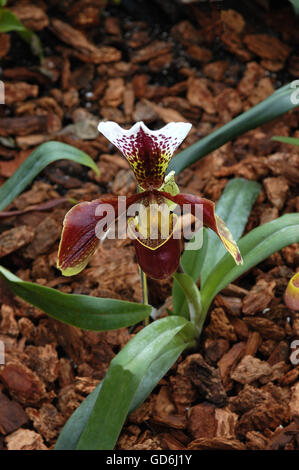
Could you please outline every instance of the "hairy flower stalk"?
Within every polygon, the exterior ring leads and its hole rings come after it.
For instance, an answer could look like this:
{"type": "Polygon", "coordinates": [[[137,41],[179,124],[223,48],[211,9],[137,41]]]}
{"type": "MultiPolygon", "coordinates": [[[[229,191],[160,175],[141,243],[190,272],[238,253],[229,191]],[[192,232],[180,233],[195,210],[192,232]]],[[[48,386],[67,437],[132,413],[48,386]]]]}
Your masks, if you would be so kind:
{"type": "Polygon", "coordinates": [[[215,206],[212,201],[189,194],[181,194],[174,180],[174,174],[166,175],[167,167],[175,151],[191,129],[191,123],[169,123],[160,130],[150,131],[143,122],[138,122],[129,130],[122,129],[117,123],[109,122],[100,122],[98,129],[111,143],[115,145],[128,161],[137,180],[139,192],[126,198],[122,205],[119,204],[119,198],[115,196],[105,197],[89,202],[83,202],[75,206],[66,214],[60,244],[57,264],[65,276],[75,275],[84,269],[99,243],[99,226],[106,233],[114,222],[124,217],[128,225],[128,233],[133,240],[138,264],[146,275],[155,279],[164,279],[172,275],[178,268],[182,247],[180,220],[176,213],[176,208],[183,209],[185,214],[196,218],[199,208],[203,225],[210,228],[217,234],[237,264],[242,263],[242,258],[237,246],[224,222],[215,213],[215,206]],[[131,209],[138,206],[137,215],[131,209]]]}

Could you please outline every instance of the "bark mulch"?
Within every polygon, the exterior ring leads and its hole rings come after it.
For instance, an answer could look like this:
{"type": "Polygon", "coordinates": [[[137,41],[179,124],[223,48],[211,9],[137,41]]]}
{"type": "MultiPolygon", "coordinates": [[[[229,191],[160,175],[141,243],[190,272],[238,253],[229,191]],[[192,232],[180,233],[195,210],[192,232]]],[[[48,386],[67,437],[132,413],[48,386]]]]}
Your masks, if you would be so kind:
{"type": "MultiPolygon", "coordinates": [[[[6,180],[38,145],[49,140],[56,140],[73,145],[87,152],[97,163],[101,176],[70,161],[52,163],[8,209],[16,212],[0,219],[0,256],[2,264],[23,279],[64,291],[141,302],[141,289],[134,251],[130,240],[108,241],[100,248],[82,273],[72,278],[62,277],[56,267],[56,256],[63,218],[70,205],[65,199],[90,200],[106,193],[129,195],[136,191],[135,182],[126,162],[95,128],[100,119],[110,119],[126,127],[142,119],[150,128],[157,128],[171,121],[188,121],[194,125],[182,148],[187,147],[267,97],[278,87],[299,77],[299,29],[292,9],[287,1],[266,11],[271,2],[202,2],[185,5],[163,2],[163,9],[156,1],[148,12],[148,2],[124,2],[127,8],[110,6],[102,11],[102,1],[41,1],[8,2],[8,6],[30,28],[38,33],[43,45],[45,57],[42,65],[15,33],[0,34],[1,78],[5,82],[6,104],[0,107],[0,184],[6,180]]],[[[198,349],[182,356],[139,409],[130,415],[118,440],[117,449],[234,449],[299,449],[299,366],[291,358],[291,342],[299,337],[299,315],[285,307],[282,296],[288,281],[298,267],[298,243],[276,253],[217,295],[210,311],[198,349]]],[[[104,376],[112,358],[141,327],[100,333],[80,330],[60,323],[14,296],[1,280],[0,287],[0,339],[5,345],[5,364],[0,367],[0,449],[52,449],[64,422],[104,376]]],[[[179,175],[178,182],[182,190],[217,201],[229,180],[235,176],[260,181],[262,189],[248,222],[246,232],[279,216],[299,210],[299,148],[269,140],[274,135],[298,137],[299,112],[295,110],[224,145],[179,175]]],[[[171,305],[171,280],[161,282],[150,281],[150,302],[164,314],[171,305]]]]}

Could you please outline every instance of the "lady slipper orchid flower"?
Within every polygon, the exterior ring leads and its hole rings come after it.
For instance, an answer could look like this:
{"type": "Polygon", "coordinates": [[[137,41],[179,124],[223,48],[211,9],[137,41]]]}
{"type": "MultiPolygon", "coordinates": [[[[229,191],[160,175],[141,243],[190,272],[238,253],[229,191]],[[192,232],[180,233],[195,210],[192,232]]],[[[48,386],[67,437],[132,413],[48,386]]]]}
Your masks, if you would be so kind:
{"type": "Polygon", "coordinates": [[[66,214],[59,249],[57,266],[65,276],[75,275],[84,269],[99,244],[98,227],[103,221],[107,230],[114,221],[124,216],[126,221],[127,212],[131,206],[137,204],[139,208],[138,216],[130,218],[127,223],[130,235],[132,235],[137,261],[143,271],[151,278],[162,279],[169,277],[178,269],[181,253],[181,246],[176,227],[178,218],[174,213],[174,207],[187,208],[189,215],[195,216],[197,208],[201,208],[202,220],[203,225],[213,230],[219,237],[238,265],[243,262],[238,248],[230,232],[223,222],[215,213],[215,206],[212,201],[189,194],[180,194],[172,173],[165,177],[168,165],[175,151],[182,142],[190,130],[191,124],[183,122],[173,122],[156,131],[149,130],[143,122],[138,122],[128,130],[124,130],[116,123],[108,121],[99,123],[98,129],[127,159],[135,175],[139,190],[137,194],[124,198],[125,202],[120,206],[118,196],[105,197],[89,202],[82,202],[75,206],[66,214]],[[110,218],[105,219],[110,212],[110,218]]]}
{"type": "Polygon", "coordinates": [[[284,300],[286,305],[291,309],[297,311],[299,311],[299,272],[297,272],[290,280],[288,283],[287,287],[284,294],[284,300]]]}

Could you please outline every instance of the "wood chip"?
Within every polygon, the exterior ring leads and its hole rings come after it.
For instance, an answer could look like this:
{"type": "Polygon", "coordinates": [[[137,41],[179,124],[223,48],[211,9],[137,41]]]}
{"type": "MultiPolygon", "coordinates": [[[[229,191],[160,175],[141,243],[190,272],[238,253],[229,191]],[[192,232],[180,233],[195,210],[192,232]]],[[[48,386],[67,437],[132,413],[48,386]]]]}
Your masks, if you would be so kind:
{"type": "Polygon", "coordinates": [[[44,443],[42,437],[37,433],[28,429],[23,429],[21,428],[16,431],[5,438],[5,442],[8,450],[48,450],[44,443]]]}
{"type": "Polygon", "coordinates": [[[24,246],[28,245],[34,238],[34,230],[28,226],[23,225],[3,232],[1,235],[0,244],[0,258],[5,256],[19,249],[24,246]]]}
{"type": "Polygon", "coordinates": [[[4,394],[0,392],[0,432],[5,435],[11,433],[28,422],[28,417],[23,409],[20,404],[15,401],[9,400],[4,394]]]}
{"type": "Polygon", "coordinates": [[[219,371],[206,363],[200,354],[193,354],[188,356],[181,365],[180,372],[190,378],[201,396],[212,403],[221,406],[225,405],[227,399],[226,394],[220,379],[219,371]]]}
{"type": "Polygon", "coordinates": [[[200,438],[193,441],[188,445],[188,450],[214,450],[212,451],[219,450],[245,450],[246,448],[244,444],[239,441],[235,439],[229,439],[222,437],[216,437],[214,438],[200,438]]]}
{"type": "Polygon", "coordinates": [[[9,362],[4,366],[0,372],[0,379],[8,389],[11,395],[20,402],[26,404],[34,404],[39,403],[41,399],[46,397],[46,389],[44,384],[38,376],[31,370],[19,361],[14,360],[14,362],[9,362]]]}
{"type": "Polygon", "coordinates": [[[254,53],[260,57],[264,59],[276,60],[284,62],[287,58],[291,50],[292,49],[275,37],[264,34],[252,34],[245,36],[244,41],[250,51],[254,53]]]}
{"type": "Polygon", "coordinates": [[[249,315],[253,315],[258,312],[262,312],[270,303],[274,296],[274,289],[277,283],[273,280],[269,282],[261,278],[256,284],[244,298],[243,301],[243,305],[242,310],[244,314],[249,315]]]}
{"type": "Polygon", "coordinates": [[[268,363],[257,358],[255,358],[249,355],[245,355],[237,366],[231,373],[230,375],[232,379],[243,384],[248,384],[261,378],[262,377],[269,376],[271,373],[271,368],[268,363]]]}

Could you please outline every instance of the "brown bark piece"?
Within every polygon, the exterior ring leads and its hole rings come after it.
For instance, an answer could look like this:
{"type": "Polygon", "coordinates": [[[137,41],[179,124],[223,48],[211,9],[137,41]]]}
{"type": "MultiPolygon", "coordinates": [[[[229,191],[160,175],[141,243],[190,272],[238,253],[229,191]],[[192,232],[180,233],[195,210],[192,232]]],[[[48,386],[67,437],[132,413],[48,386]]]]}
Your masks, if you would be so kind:
{"type": "Polygon", "coordinates": [[[16,431],[5,438],[5,442],[8,450],[47,450],[47,447],[45,445],[41,436],[35,432],[30,430],[21,428],[16,431]]]}
{"type": "Polygon", "coordinates": [[[229,349],[229,341],[225,339],[220,338],[218,339],[208,339],[206,340],[204,345],[205,349],[205,356],[208,361],[215,362],[219,361],[219,360],[229,349]]]}
{"type": "Polygon", "coordinates": [[[290,54],[291,48],[283,43],[275,37],[270,36],[266,34],[253,34],[245,36],[244,41],[250,51],[262,58],[265,59],[275,60],[285,62],[289,54],[290,54]]]}
{"type": "Polygon", "coordinates": [[[34,427],[43,437],[48,442],[55,438],[58,434],[65,421],[61,414],[58,411],[56,407],[49,403],[44,403],[40,409],[30,408],[26,408],[26,412],[29,417],[33,422],[34,427]]]}
{"type": "Polygon", "coordinates": [[[43,9],[33,5],[26,5],[18,5],[10,7],[10,11],[15,14],[20,21],[28,28],[34,31],[39,31],[43,29],[48,26],[49,22],[48,17],[43,9]]]}
{"type": "Polygon", "coordinates": [[[244,74],[242,78],[238,83],[237,88],[241,95],[247,97],[251,96],[254,91],[255,87],[257,83],[261,78],[265,76],[265,71],[257,62],[253,62],[253,61],[246,64],[246,68],[244,74]]]}
{"type": "Polygon", "coordinates": [[[188,450],[214,450],[212,451],[219,450],[245,450],[246,448],[244,444],[239,441],[235,439],[229,439],[224,437],[204,438],[205,437],[194,440],[188,446],[188,450]]]}
{"type": "Polygon", "coordinates": [[[252,450],[263,450],[266,448],[268,444],[268,440],[264,435],[259,432],[254,431],[250,431],[246,433],[246,445],[247,449],[252,450]]]}
{"type": "Polygon", "coordinates": [[[72,27],[68,24],[58,19],[52,19],[51,28],[56,35],[63,41],[73,47],[78,57],[87,62],[90,62],[95,64],[115,62],[121,60],[121,53],[116,48],[105,46],[97,47],[88,40],[82,32],[72,27]]]}
{"type": "Polygon", "coordinates": [[[205,79],[197,78],[190,78],[188,82],[187,98],[191,105],[200,107],[209,114],[215,114],[215,109],[214,98],[211,92],[208,87],[205,79]]]}
{"type": "Polygon", "coordinates": [[[176,122],[187,122],[187,119],[183,116],[177,110],[170,108],[165,108],[163,107],[150,102],[148,100],[144,100],[147,105],[151,107],[155,112],[165,123],[176,122]]]}
{"type": "Polygon", "coordinates": [[[35,237],[33,241],[24,249],[24,257],[35,259],[39,255],[47,252],[49,249],[56,241],[59,238],[61,230],[57,222],[50,217],[46,217],[37,227],[35,233],[35,237]]]}
{"type": "Polygon", "coordinates": [[[225,46],[228,50],[230,52],[236,55],[242,62],[246,62],[250,60],[252,58],[252,54],[244,47],[239,35],[236,33],[232,31],[225,31],[221,36],[221,40],[225,46]]]}
{"type": "Polygon", "coordinates": [[[289,405],[290,409],[290,412],[294,419],[295,418],[299,418],[299,383],[296,383],[291,389],[291,397],[289,405]]]}
{"type": "Polygon", "coordinates": [[[231,120],[231,118],[241,113],[243,109],[243,104],[240,98],[239,94],[235,89],[231,88],[226,88],[216,96],[215,101],[216,108],[218,113],[221,117],[221,120],[224,122],[231,120]]]}
{"type": "Polygon", "coordinates": [[[230,320],[231,323],[237,335],[240,340],[247,340],[248,336],[249,336],[249,332],[248,328],[246,324],[242,319],[233,317],[230,320]]]}
{"type": "Polygon", "coordinates": [[[215,406],[207,403],[203,403],[195,406],[191,408],[188,412],[188,432],[196,439],[201,437],[205,437],[207,438],[215,436],[217,427],[216,425],[215,412],[215,406]]]}
{"type": "Polygon", "coordinates": [[[223,79],[225,73],[228,68],[228,63],[225,61],[214,61],[216,62],[211,62],[206,65],[205,65],[203,69],[205,74],[210,78],[216,81],[219,81],[223,79]]]}
{"type": "Polygon", "coordinates": [[[284,206],[289,188],[289,183],[285,177],[273,177],[264,179],[264,185],[268,199],[274,206],[280,209],[284,206]]]}
{"type": "Polygon", "coordinates": [[[230,371],[240,359],[244,354],[245,348],[245,344],[244,342],[241,342],[234,344],[230,350],[225,354],[221,358],[218,363],[219,370],[220,372],[221,378],[224,384],[226,384],[229,376],[230,371]]]}
{"type": "Polygon", "coordinates": [[[171,51],[172,47],[171,43],[156,40],[149,45],[135,52],[132,57],[132,62],[135,64],[146,62],[159,56],[167,54],[171,51]]]}
{"type": "Polygon", "coordinates": [[[9,106],[17,102],[22,102],[29,97],[34,97],[34,98],[38,96],[39,88],[37,85],[32,85],[25,82],[16,82],[12,83],[7,81],[5,84],[5,104],[9,106]]]}
{"type": "Polygon", "coordinates": [[[245,355],[249,355],[254,356],[256,353],[259,347],[262,342],[262,339],[259,333],[254,331],[255,332],[250,332],[248,339],[246,344],[245,355]]]}
{"type": "Polygon", "coordinates": [[[169,392],[166,386],[162,386],[156,398],[155,403],[153,410],[153,420],[158,423],[166,425],[172,427],[176,429],[185,429],[187,425],[187,421],[185,415],[180,415],[176,414],[175,406],[171,400],[169,392]]]}
{"type": "Polygon", "coordinates": [[[243,306],[242,310],[244,314],[249,315],[253,315],[258,312],[262,312],[270,303],[274,296],[274,289],[277,283],[273,280],[271,281],[267,281],[261,278],[256,284],[244,298],[243,301],[243,306]]]}
{"type": "Polygon", "coordinates": [[[180,366],[180,372],[190,378],[190,379],[195,386],[202,397],[211,402],[219,406],[225,405],[227,399],[225,391],[221,382],[219,371],[206,363],[200,354],[193,354],[188,356],[180,366]]]}
{"type": "Polygon", "coordinates": [[[22,403],[27,404],[35,404],[40,402],[46,395],[46,389],[44,384],[35,373],[19,361],[14,360],[14,362],[9,362],[4,366],[0,372],[0,379],[7,388],[12,396],[22,403]]]}
{"type": "Polygon", "coordinates": [[[165,445],[165,449],[170,450],[186,450],[186,447],[178,440],[172,435],[171,434],[163,433],[164,434],[159,434],[159,439],[163,445],[163,448],[165,445]]]}
{"type": "Polygon", "coordinates": [[[276,402],[273,400],[271,401],[267,401],[258,405],[246,413],[241,416],[236,428],[237,435],[244,436],[250,431],[263,431],[267,428],[273,430],[277,428],[277,426],[282,425],[289,420],[289,413],[287,407],[276,402]]]}
{"type": "Polygon", "coordinates": [[[259,378],[260,382],[260,383],[264,384],[270,382],[271,382],[282,379],[289,370],[290,366],[283,361],[282,361],[275,363],[271,368],[271,374],[267,376],[259,378]]]}
{"type": "Polygon", "coordinates": [[[284,361],[286,362],[288,359],[290,351],[290,347],[288,342],[286,341],[280,341],[273,350],[270,355],[267,361],[271,366],[279,362],[284,361]]]}
{"type": "Polygon", "coordinates": [[[12,253],[22,247],[29,244],[33,240],[34,236],[34,230],[28,226],[23,225],[23,226],[16,227],[9,230],[5,231],[1,234],[0,243],[0,258],[12,253]]]}
{"type": "Polygon", "coordinates": [[[269,77],[263,77],[265,78],[261,78],[257,84],[248,98],[248,102],[250,106],[251,107],[257,104],[266,99],[266,98],[274,93],[275,89],[271,80],[269,77]]]}
{"type": "Polygon", "coordinates": [[[19,329],[18,324],[15,318],[15,313],[13,309],[13,308],[8,305],[2,303],[1,307],[1,311],[0,316],[1,320],[0,329],[1,333],[12,336],[18,336],[19,332],[19,329]]]}
{"type": "Polygon", "coordinates": [[[216,433],[216,437],[235,438],[235,430],[236,424],[238,420],[238,414],[234,413],[228,408],[215,408],[215,418],[217,425],[216,433]]]}
{"type": "Polygon", "coordinates": [[[197,45],[191,45],[186,49],[186,54],[188,55],[193,59],[197,61],[206,63],[210,61],[212,57],[212,55],[211,51],[205,48],[201,47],[197,45]]]}
{"type": "Polygon", "coordinates": [[[238,395],[229,398],[229,406],[231,410],[241,415],[254,408],[258,405],[262,403],[267,400],[271,400],[271,395],[267,392],[265,392],[258,388],[251,385],[246,384],[241,390],[238,395]]]}
{"type": "Polygon", "coordinates": [[[284,329],[272,321],[266,318],[258,317],[244,317],[244,320],[250,328],[258,331],[263,338],[270,339],[278,340],[278,341],[283,339],[285,335],[284,329]]]}
{"type": "Polygon", "coordinates": [[[104,97],[102,98],[101,102],[100,102],[102,106],[109,106],[118,107],[123,101],[124,94],[125,88],[125,83],[123,79],[124,78],[113,78],[109,80],[108,81],[108,85],[105,91],[104,97]]]}
{"type": "Polygon", "coordinates": [[[190,21],[186,20],[184,20],[175,25],[171,30],[171,34],[176,40],[181,42],[183,45],[196,44],[200,43],[202,40],[202,33],[199,29],[194,27],[190,21]]]}
{"type": "MultiPolygon", "coordinates": [[[[39,115],[30,116],[7,118],[0,118],[0,135],[5,136],[13,135],[16,136],[22,136],[29,135],[33,133],[46,133],[49,131],[54,131],[53,126],[51,126],[51,120],[55,119],[55,116],[39,115]]],[[[55,130],[58,130],[57,125],[55,130]]]]}
{"type": "Polygon", "coordinates": [[[192,405],[196,398],[197,393],[195,387],[189,378],[181,374],[181,369],[179,364],[177,371],[178,372],[175,376],[171,376],[169,379],[171,386],[171,397],[174,402],[179,413],[184,413],[186,409],[192,405]]]}
{"type": "Polygon", "coordinates": [[[26,349],[26,355],[28,355],[28,361],[26,358],[26,362],[29,367],[38,374],[40,378],[47,382],[51,383],[55,381],[58,377],[59,366],[57,353],[55,348],[53,344],[48,344],[44,346],[28,346],[26,349]]]}
{"type": "Polygon", "coordinates": [[[245,22],[244,19],[241,14],[234,10],[230,9],[226,10],[221,10],[221,21],[232,30],[233,30],[238,34],[242,32],[245,26],[245,22]]]}
{"type": "Polygon", "coordinates": [[[286,450],[290,450],[285,446],[292,441],[293,437],[296,437],[296,440],[298,444],[299,427],[298,422],[295,421],[281,429],[276,430],[266,446],[265,446],[267,450],[278,450],[279,448],[283,448],[286,450]]]}
{"type": "Polygon", "coordinates": [[[267,362],[260,360],[249,355],[243,357],[241,361],[230,375],[232,379],[243,384],[248,384],[262,377],[269,376],[271,373],[271,368],[267,362]]]}
{"type": "Polygon", "coordinates": [[[10,35],[1,33],[0,36],[0,58],[5,57],[8,52],[9,52],[11,43],[10,39],[10,35]]]}
{"type": "Polygon", "coordinates": [[[8,399],[4,394],[0,392],[0,432],[5,435],[11,433],[22,426],[28,421],[28,417],[23,409],[20,404],[14,401],[8,399]]]}
{"type": "Polygon", "coordinates": [[[230,341],[236,341],[236,334],[233,326],[229,321],[223,309],[221,308],[215,308],[212,312],[210,322],[206,329],[206,333],[209,337],[214,338],[221,337],[226,339],[230,341]]]}

